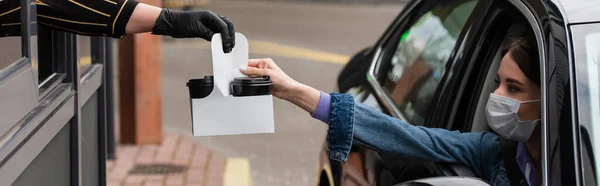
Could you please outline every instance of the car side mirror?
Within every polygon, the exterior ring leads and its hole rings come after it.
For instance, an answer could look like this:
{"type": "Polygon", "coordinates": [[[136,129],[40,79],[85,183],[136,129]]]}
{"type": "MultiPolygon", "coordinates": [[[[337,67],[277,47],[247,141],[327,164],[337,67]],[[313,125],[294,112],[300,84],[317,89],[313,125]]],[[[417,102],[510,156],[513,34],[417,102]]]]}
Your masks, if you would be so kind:
{"type": "Polygon", "coordinates": [[[367,84],[368,82],[366,78],[366,74],[371,64],[373,56],[372,47],[366,47],[354,55],[343,68],[338,76],[337,83],[338,81],[338,92],[346,92],[351,88],[356,86],[363,85],[367,84]]]}
{"type": "Polygon", "coordinates": [[[405,182],[394,185],[395,186],[454,186],[458,185],[465,186],[489,186],[491,185],[482,180],[477,178],[471,177],[432,177],[430,178],[426,178],[415,180],[405,182]]]}

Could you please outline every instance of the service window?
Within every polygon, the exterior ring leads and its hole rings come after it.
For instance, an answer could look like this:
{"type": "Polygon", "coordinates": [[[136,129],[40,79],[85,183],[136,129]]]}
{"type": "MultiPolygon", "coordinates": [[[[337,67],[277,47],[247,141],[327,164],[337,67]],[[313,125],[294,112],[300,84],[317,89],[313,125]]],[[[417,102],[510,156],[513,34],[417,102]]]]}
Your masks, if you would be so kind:
{"type": "Polygon", "coordinates": [[[424,119],[428,113],[429,106],[432,100],[440,80],[443,75],[446,64],[455,46],[458,37],[477,2],[476,0],[456,0],[437,4],[429,11],[423,15],[405,31],[397,36],[391,47],[391,56],[384,60],[387,65],[384,65],[378,74],[384,76],[383,87],[398,107],[408,122],[414,125],[423,125],[424,119]]]}
{"type": "Polygon", "coordinates": [[[60,32],[55,31],[37,22],[37,5],[33,3],[28,8],[28,12],[32,15],[27,23],[29,23],[29,31],[28,35],[23,35],[21,14],[24,9],[20,6],[21,0],[5,0],[0,2],[0,69],[4,69],[23,57],[28,58],[34,74],[33,75],[36,80],[35,84],[37,85],[40,100],[48,91],[45,91],[63,80],[65,71],[65,62],[67,57],[66,48],[67,44],[65,34],[60,32]],[[27,45],[23,46],[25,40],[27,45]]]}
{"type": "Polygon", "coordinates": [[[73,64],[78,63],[80,75],[82,76],[91,68],[91,42],[89,36],[81,36],[56,30],[43,24],[38,24],[38,39],[37,43],[38,55],[38,62],[33,66],[37,66],[37,70],[36,70],[39,83],[38,86],[41,97],[55,86],[67,78],[67,74],[70,74],[67,69],[69,64],[73,64]],[[69,50],[69,46],[77,46],[76,54],[69,50]],[[73,59],[74,55],[78,57],[78,59],[73,59]]]}

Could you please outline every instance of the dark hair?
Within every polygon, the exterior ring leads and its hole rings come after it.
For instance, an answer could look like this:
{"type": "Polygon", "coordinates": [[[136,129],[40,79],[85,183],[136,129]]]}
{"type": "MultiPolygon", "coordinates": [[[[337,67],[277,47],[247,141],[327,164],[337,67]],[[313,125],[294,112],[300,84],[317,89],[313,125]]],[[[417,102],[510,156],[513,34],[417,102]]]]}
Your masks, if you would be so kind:
{"type": "Polygon", "coordinates": [[[506,46],[503,50],[502,53],[503,56],[510,52],[511,57],[517,64],[526,77],[536,84],[536,85],[540,86],[540,61],[538,53],[537,46],[534,42],[533,39],[529,39],[524,37],[518,37],[512,39],[506,46]]]}

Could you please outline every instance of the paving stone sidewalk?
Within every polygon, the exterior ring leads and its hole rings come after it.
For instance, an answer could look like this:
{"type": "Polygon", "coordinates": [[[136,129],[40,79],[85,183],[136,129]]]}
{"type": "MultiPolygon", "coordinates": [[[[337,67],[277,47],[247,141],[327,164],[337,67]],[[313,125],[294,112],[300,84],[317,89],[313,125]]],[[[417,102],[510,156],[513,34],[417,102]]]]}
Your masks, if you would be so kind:
{"type": "Polygon", "coordinates": [[[127,145],[121,145],[117,147],[117,160],[107,161],[107,186],[222,186],[226,162],[225,158],[203,147],[196,144],[191,140],[172,133],[165,133],[162,145],[143,145],[139,146],[127,145]]]}

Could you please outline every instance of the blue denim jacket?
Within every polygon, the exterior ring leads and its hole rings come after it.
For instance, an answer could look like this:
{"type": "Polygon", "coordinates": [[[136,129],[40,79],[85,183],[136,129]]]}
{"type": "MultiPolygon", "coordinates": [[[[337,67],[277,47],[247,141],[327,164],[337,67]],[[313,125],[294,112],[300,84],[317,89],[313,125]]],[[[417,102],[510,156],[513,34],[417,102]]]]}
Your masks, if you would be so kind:
{"type": "MultiPolygon", "coordinates": [[[[510,185],[500,152],[499,139],[496,134],[487,132],[476,132],[462,133],[458,131],[451,131],[444,129],[423,127],[410,125],[399,119],[386,115],[360,103],[355,103],[352,95],[332,93],[331,98],[328,134],[326,140],[328,144],[328,151],[330,158],[340,161],[345,161],[349,153],[352,143],[358,143],[382,152],[387,152],[406,157],[418,158],[429,161],[440,162],[459,163],[469,166],[479,178],[483,179],[494,185],[510,185]]],[[[522,180],[522,185],[527,185],[527,181],[522,180]]]]}

